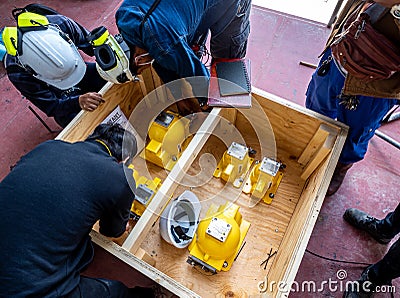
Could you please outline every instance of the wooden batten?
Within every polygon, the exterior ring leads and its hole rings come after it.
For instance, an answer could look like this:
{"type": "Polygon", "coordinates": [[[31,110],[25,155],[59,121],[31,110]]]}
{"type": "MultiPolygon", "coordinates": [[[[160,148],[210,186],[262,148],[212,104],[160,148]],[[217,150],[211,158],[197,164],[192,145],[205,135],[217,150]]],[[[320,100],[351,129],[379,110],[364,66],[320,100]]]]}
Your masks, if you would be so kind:
{"type": "Polygon", "coordinates": [[[298,161],[300,164],[305,165],[309,162],[311,158],[324,143],[329,135],[329,131],[325,128],[326,124],[321,124],[320,126],[307,146],[299,158],[298,161]]]}
{"type": "Polygon", "coordinates": [[[208,135],[200,132],[212,131],[218,123],[218,114],[221,109],[214,109],[208,116],[189,145],[183,153],[176,166],[172,170],[158,191],[141,217],[138,223],[134,228],[122,246],[133,253],[135,253],[139,248],[144,239],[150,230],[153,223],[161,213],[165,205],[171,197],[179,183],[207,140],[208,135]]]}
{"type": "Polygon", "coordinates": [[[320,126],[298,160],[299,164],[304,164],[304,170],[301,176],[302,179],[306,180],[311,174],[321,163],[328,155],[332,149],[338,133],[338,130],[331,126],[325,124],[321,124],[320,126]]]}
{"type": "Polygon", "coordinates": [[[93,230],[92,230],[90,234],[92,241],[110,253],[130,266],[134,269],[140,272],[158,283],[170,291],[174,293],[180,297],[187,297],[200,298],[201,296],[195,293],[186,287],[176,282],[170,278],[165,274],[144,261],[135,256],[135,255],[128,252],[120,246],[114,243],[110,240],[93,230]]]}
{"type": "MultiPolygon", "coordinates": [[[[261,295],[269,297],[285,297],[285,292],[263,287],[263,281],[293,282],[312,231],[347,133],[347,127],[328,118],[261,90],[252,88],[253,108],[240,110],[215,108],[209,113],[185,150],[176,165],[170,172],[162,171],[155,165],[147,164],[150,175],[162,178],[162,185],[122,246],[112,243],[94,230],[91,234],[94,241],[103,248],[181,297],[245,297],[261,295]],[[190,190],[198,196],[202,205],[201,217],[212,203],[220,205],[229,200],[240,206],[241,217],[252,224],[245,239],[246,243],[230,270],[210,276],[186,263],[188,249],[178,249],[164,241],[160,236],[158,222],[159,216],[169,200],[181,194],[185,190],[190,190]],[[271,205],[260,202],[252,209],[249,204],[250,197],[227,183],[211,175],[230,142],[238,136],[248,146],[256,150],[255,160],[260,160],[265,156],[275,158],[286,165],[281,183],[271,205]],[[260,264],[271,250],[277,252],[264,269],[260,264]]],[[[141,100],[146,101],[148,96],[156,96],[158,101],[167,101],[168,91],[157,87],[162,83],[152,70],[142,75],[143,81],[111,86],[104,94],[105,103],[92,113],[82,112],[56,138],[72,142],[82,140],[118,105],[128,118],[141,100]]]]}

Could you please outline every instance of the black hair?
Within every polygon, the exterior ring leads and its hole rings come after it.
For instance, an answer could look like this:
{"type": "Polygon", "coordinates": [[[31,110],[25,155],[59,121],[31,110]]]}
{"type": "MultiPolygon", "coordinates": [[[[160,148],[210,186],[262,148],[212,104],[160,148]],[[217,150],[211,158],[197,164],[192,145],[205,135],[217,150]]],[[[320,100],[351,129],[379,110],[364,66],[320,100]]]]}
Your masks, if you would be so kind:
{"type": "Polygon", "coordinates": [[[99,140],[105,143],[110,151],[112,156],[114,157],[120,162],[127,157],[133,158],[137,152],[137,142],[135,137],[130,131],[126,130],[119,124],[99,124],[95,129],[92,134],[87,137],[86,141],[92,141],[99,140]]]}

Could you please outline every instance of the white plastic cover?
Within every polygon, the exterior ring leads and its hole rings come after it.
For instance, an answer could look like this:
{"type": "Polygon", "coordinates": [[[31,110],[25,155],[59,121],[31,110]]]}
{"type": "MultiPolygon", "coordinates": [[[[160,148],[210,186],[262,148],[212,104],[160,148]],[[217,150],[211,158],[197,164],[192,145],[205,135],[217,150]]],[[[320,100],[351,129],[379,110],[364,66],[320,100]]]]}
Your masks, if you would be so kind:
{"type": "Polygon", "coordinates": [[[74,86],[80,82],[84,75],[86,70],[86,64],[73,43],[66,40],[60,35],[60,31],[55,27],[50,25],[47,30],[31,31],[24,33],[22,39],[22,54],[18,56],[21,63],[28,66],[34,70],[36,78],[62,90],[66,90],[74,86]]]}

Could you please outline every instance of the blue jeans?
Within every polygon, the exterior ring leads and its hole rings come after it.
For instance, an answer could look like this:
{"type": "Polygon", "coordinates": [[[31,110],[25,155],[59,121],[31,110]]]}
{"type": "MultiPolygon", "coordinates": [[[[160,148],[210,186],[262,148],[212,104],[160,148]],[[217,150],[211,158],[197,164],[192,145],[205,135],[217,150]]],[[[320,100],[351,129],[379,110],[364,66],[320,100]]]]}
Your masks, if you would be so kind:
{"type": "MultiPolygon", "coordinates": [[[[213,24],[210,28],[211,33],[210,46],[211,54],[213,58],[241,58],[245,57],[247,48],[247,42],[250,31],[250,23],[249,19],[251,7],[251,0],[240,0],[239,8],[236,12],[235,16],[229,24],[225,27],[221,27],[220,22],[216,21],[213,24]]],[[[212,19],[212,11],[211,15],[204,18],[208,20],[212,19]]]]}
{"type": "Polygon", "coordinates": [[[379,98],[357,95],[359,102],[358,107],[354,110],[350,110],[339,104],[340,101],[339,96],[344,86],[345,77],[337,67],[334,61],[330,61],[330,68],[326,75],[322,76],[318,75],[318,69],[325,60],[331,55],[331,51],[327,50],[319,62],[319,66],[313,74],[306,93],[306,107],[319,113],[339,121],[349,126],[349,132],[338,161],[344,164],[354,163],[363,159],[367,151],[369,141],[374,135],[376,129],[379,128],[381,122],[384,117],[397,102],[396,99],[379,98]]]}

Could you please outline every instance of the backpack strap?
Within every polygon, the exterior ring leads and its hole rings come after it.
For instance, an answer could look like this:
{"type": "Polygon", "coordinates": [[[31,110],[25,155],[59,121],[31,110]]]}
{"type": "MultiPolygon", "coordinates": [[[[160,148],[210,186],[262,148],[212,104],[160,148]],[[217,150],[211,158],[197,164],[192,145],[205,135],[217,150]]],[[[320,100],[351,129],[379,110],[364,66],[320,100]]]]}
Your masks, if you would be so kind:
{"type": "Polygon", "coordinates": [[[60,14],[60,13],[53,9],[47,6],[41,4],[33,3],[32,4],[28,4],[28,5],[22,8],[16,8],[12,10],[12,15],[15,20],[17,20],[18,16],[23,12],[30,12],[35,13],[41,15],[55,15],[60,14]]]}
{"type": "Polygon", "coordinates": [[[144,24],[150,16],[152,13],[154,11],[161,1],[162,0],[155,0],[145,15],[143,19],[140,24],[139,31],[141,35],[142,33],[142,32],[144,24]]]}

